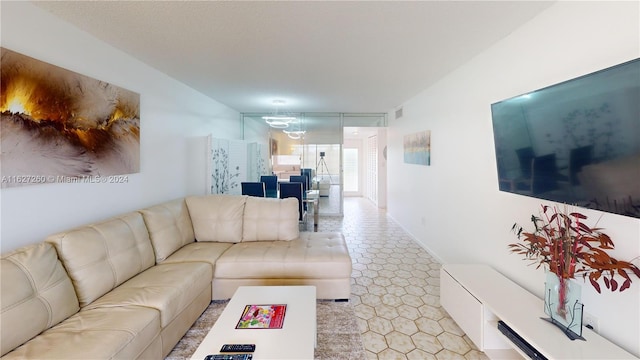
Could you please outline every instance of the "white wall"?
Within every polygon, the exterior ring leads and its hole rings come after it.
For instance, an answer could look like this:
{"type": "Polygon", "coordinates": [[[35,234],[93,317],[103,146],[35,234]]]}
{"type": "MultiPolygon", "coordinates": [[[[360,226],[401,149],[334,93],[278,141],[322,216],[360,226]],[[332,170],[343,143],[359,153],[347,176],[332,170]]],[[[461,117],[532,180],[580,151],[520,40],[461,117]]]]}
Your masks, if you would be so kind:
{"type": "Polygon", "coordinates": [[[1,11],[2,46],[23,54],[139,93],[141,105],[141,172],[130,175],[128,184],[55,184],[35,185],[18,188],[1,189],[0,238],[2,253],[26,244],[42,241],[49,234],[83,224],[190,194],[203,194],[205,190],[205,160],[206,136],[211,133],[217,138],[240,139],[241,131],[237,112],[184,85],[29,3],[3,1],[1,11]]]}
{"type": "MultiPolygon", "coordinates": [[[[507,245],[517,240],[510,230],[513,223],[527,224],[531,214],[538,212],[541,200],[498,191],[490,107],[492,103],[636,58],[640,55],[640,3],[636,2],[559,2],[439,82],[403,104],[404,117],[391,121],[388,131],[388,210],[390,215],[438,258],[447,263],[487,263],[540,297],[544,288],[544,272],[508,252],[507,245]],[[403,135],[431,129],[432,139],[431,167],[404,164],[402,154],[403,135]]],[[[640,356],[640,279],[635,279],[631,288],[622,293],[596,293],[588,283],[582,286],[585,311],[599,318],[601,334],[636,355],[640,356]]],[[[640,255],[640,220],[607,213],[583,210],[594,221],[602,215],[599,225],[603,226],[616,244],[615,257],[628,260],[640,255]]]]}
{"type": "Polygon", "coordinates": [[[387,207],[387,161],[384,155],[385,149],[387,146],[387,128],[377,128],[378,144],[378,177],[377,181],[378,187],[378,200],[377,207],[384,209],[387,207]]]}

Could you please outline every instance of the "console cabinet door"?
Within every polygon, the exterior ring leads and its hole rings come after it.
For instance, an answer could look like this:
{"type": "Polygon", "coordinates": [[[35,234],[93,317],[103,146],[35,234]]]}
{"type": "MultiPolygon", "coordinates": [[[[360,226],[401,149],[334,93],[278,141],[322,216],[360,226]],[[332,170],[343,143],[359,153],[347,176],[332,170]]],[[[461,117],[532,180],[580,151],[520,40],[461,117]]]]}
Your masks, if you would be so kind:
{"type": "Polygon", "coordinates": [[[482,332],[483,316],[483,309],[482,304],[443,269],[441,269],[440,280],[441,284],[440,293],[440,301],[442,306],[479,349],[483,350],[482,332]]]}

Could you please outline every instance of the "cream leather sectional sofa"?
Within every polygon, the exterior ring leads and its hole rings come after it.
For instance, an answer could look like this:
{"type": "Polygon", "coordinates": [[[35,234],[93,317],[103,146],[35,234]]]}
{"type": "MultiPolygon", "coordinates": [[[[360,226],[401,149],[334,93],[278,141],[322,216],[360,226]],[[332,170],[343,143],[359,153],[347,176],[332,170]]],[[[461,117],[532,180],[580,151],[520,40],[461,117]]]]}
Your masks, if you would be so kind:
{"type": "Polygon", "coordinates": [[[168,354],[212,300],[229,299],[239,285],[316,285],[318,299],[349,299],[350,293],[351,259],[342,233],[299,232],[297,199],[276,199],[239,196],[210,195],[180,199],[126,214],[95,224],[80,227],[50,236],[44,242],[24,247],[2,256],[0,272],[1,298],[1,359],[161,359],[168,354]]]}

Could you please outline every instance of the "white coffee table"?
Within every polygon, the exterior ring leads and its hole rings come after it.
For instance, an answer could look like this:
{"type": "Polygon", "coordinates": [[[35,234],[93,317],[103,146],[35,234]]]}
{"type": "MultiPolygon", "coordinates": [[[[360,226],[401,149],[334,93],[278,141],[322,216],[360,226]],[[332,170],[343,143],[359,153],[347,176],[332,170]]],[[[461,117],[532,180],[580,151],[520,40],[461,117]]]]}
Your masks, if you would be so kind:
{"type": "Polygon", "coordinates": [[[316,344],[316,286],[240,286],[210,331],[192,356],[191,360],[203,360],[208,354],[218,354],[223,344],[256,344],[253,360],[314,359],[314,352],[316,344]],[[283,325],[281,329],[235,329],[246,305],[259,305],[263,304],[287,304],[283,325]]]}

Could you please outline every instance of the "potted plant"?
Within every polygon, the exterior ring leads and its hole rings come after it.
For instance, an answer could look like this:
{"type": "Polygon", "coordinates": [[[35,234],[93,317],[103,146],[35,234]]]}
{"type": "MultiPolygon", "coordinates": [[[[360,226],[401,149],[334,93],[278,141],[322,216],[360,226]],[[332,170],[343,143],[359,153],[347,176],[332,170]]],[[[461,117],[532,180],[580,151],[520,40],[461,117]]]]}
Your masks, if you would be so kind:
{"type": "Polygon", "coordinates": [[[543,266],[550,272],[557,276],[559,283],[557,313],[562,316],[566,316],[566,291],[567,281],[577,277],[588,278],[590,283],[597,292],[601,292],[600,280],[611,291],[623,291],[630,287],[633,274],[640,279],[640,269],[630,262],[617,260],[609,255],[608,251],[614,249],[614,244],[610,237],[602,232],[602,228],[588,226],[585,221],[588,217],[578,212],[570,211],[566,205],[563,212],[556,207],[542,205],[540,216],[531,215],[533,231],[529,233],[516,223],[512,228],[521,242],[509,244],[510,251],[514,253],[524,255],[525,259],[531,260],[537,263],[537,268],[543,266]]]}

